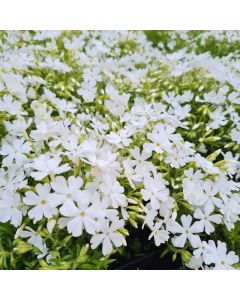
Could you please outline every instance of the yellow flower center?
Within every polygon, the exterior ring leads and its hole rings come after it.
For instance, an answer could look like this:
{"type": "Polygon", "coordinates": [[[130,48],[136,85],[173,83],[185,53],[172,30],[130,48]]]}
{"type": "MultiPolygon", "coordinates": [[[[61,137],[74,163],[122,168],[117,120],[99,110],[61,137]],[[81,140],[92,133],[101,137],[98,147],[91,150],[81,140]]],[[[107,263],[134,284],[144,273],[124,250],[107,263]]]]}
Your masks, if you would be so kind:
{"type": "Polygon", "coordinates": [[[46,200],[44,199],[42,199],[41,202],[42,205],[45,205],[46,204],[46,200]]]}
{"type": "Polygon", "coordinates": [[[80,211],[80,216],[83,217],[85,216],[85,212],[84,211],[80,211]]]}

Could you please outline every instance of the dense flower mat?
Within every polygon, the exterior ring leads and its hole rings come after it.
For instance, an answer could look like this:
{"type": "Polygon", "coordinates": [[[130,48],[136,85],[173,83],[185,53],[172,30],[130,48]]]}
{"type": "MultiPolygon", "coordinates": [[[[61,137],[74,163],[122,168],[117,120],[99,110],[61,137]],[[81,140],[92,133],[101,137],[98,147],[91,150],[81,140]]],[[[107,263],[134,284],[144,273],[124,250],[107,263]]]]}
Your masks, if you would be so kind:
{"type": "Polygon", "coordinates": [[[164,260],[165,254],[171,254],[173,261],[180,257],[185,268],[199,269],[231,269],[239,267],[240,241],[239,151],[240,135],[240,32],[202,32],[198,31],[182,32],[120,32],[112,31],[94,32],[90,31],[76,32],[47,31],[43,32],[0,32],[0,269],[102,269],[111,268],[111,262],[126,254],[124,246],[131,244],[131,234],[136,227],[141,228],[148,235],[144,243],[163,247],[160,259],[164,260]]]}

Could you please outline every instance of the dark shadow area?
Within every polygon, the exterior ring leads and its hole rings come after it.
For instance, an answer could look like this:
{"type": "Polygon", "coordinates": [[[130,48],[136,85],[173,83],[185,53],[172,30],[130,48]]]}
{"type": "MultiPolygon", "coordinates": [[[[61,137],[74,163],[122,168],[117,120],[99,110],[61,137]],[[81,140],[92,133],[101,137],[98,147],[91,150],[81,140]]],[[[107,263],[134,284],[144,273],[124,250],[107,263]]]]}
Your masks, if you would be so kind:
{"type": "Polygon", "coordinates": [[[166,248],[165,244],[159,247],[156,247],[153,240],[148,241],[149,231],[146,229],[143,230],[140,228],[131,232],[131,241],[129,240],[127,245],[121,254],[117,255],[113,258],[117,259],[110,265],[110,269],[119,270],[174,270],[178,270],[182,268],[182,263],[179,257],[173,262],[172,259],[172,254],[167,254],[163,256],[165,257],[160,257],[163,252],[166,248]]]}

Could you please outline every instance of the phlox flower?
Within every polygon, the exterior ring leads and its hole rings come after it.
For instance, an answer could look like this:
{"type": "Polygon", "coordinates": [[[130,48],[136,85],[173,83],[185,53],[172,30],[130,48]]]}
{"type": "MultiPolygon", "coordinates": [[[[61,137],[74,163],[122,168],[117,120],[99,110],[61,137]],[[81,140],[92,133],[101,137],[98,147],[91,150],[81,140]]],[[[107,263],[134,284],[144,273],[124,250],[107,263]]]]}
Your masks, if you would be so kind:
{"type": "Polygon", "coordinates": [[[55,175],[63,173],[69,170],[71,168],[70,167],[67,163],[60,166],[59,166],[61,162],[61,158],[59,157],[55,157],[51,158],[48,156],[44,154],[41,155],[33,159],[33,162],[27,165],[37,171],[35,171],[31,172],[31,177],[32,177],[36,180],[41,180],[45,177],[49,175],[53,177],[55,175]]]}
{"type": "Polygon", "coordinates": [[[45,184],[43,185],[39,183],[35,186],[36,193],[29,191],[25,193],[25,197],[23,199],[24,203],[30,206],[35,206],[29,210],[28,214],[31,219],[34,219],[34,223],[41,220],[43,217],[50,218],[57,214],[58,213],[58,209],[56,207],[62,199],[57,199],[56,195],[51,194],[51,188],[49,184],[45,184]]]}
{"type": "Polygon", "coordinates": [[[120,184],[114,177],[108,176],[104,182],[105,183],[100,184],[99,188],[100,190],[103,194],[103,200],[106,204],[107,205],[111,206],[114,208],[118,208],[119,206],[123,206],[123,207],[127,205],[126,197],[124,194],[124,189],[120,184]]]}
{"type": "Polygon", "coordinates": [[[206,253],[204,257],[204,260],[206,264],[214,264],[214,269],[221,270],[230,270],[235,269],[231,266],[233,265],[239,262],[239,257],[232,251],[231,250],[228,254],[227,251],[226,243],[219,241],[217,241],[217,245],[216,246],[214,241],[209,241],[207,246],[206,247],[206,253]]]}
{"type": "Polygon", "coordinates": [[[199,220],[198,224],[202,231],[205,231],[208,235],[212,233],[215,229],[212,223],[218,224],[222,223],[222,216],[219,214],[210,214],[212,213],[214,208],[213,206],[205,205],[203,209],[197,209],[194,213],[194,218],[196,219],[200,219],[200,222],[199,220]]]}
{"type": "Polygon", "coordinates": [[[116,219],[116,220],[112,221],[110,226],[110,224],[109,220],[104,220],[101,224],[101,231],[93,236],[92,237],[90,241],[91,243],[91,248],[93,249],[97,248],[101,243],[102,245],[102,252],[104,256],[111,254],[111,253],[113,249],[113,245],[116,247],[121,247],[119,246],[125,245],[126,247],[126,242],[124,237],[120,232],[116,231],[124,226],[124,222],[125,221],[116,219]]]}
{"type": "Polygon", "coordinates": [[[169,140],[168,135],[165,131],[158,132],[156,131],[151,132],[153,133],[148,133],[147,136],[148,138],[151,142],[144,143],[143,148],[146,153],[152,153],[152,151],[155,151],[157,153],[163,153],[164,151],[169,152],[171,151],[172,146],[169,140]]]}
{"type": "Polygon", "coordinates": [[[61,203],[63,203],[68,200],[74,200],[77,193],[79,191],[83,184],[83,182],[82,178],[78,177],[70,176],[67,180],[62,176],[58,176],[51,182],[51,186],[52,188],[55,192],[59,199],[61,199],[61,203]]]}
{"type": "Polygon", "coordinates": [[[155,176],[155,178],[150,177],[146,177],[144,180],[144,189],[141,189],[141,193],[144,200],[146,201],[150,200],[151,205],[153,209],[159,209],[160,207],[161,202],[164,202],[168,200],[169,194],[169,190],[166,188],[164,180],[158,175],[159,176],[155,176]]]}
{"type": "Polygon", "coordinates": [[[23,163],[27,161],[27,159],[26,154],[30,153],[31,149],[31,145],[28,141],[27,143],[24,138],[17,139],[15,138],[9,137],[9,139],[5,139],[2,145],[0,150],[0,154],[4,156],[4,159],[2,160],[2,164],[7,167],[11,166],[14,162],[19,166],[23,165],[23,163]]]}
{"type": "Polygon", "coordinates": [[[22,114],[22,108],[21,103],[18,102],[13,100],[13,97],[10,95],[4,95],[2,99],[1,101],[0,99],[0,111],[2,112],[6,112],[12,115],[18,115],[22,114]]]}
{"type": "Polygon", "coordinates": [[[99,219],[103,219],[105,212],[101,205],[99,201],[99,195],[97,192],[93,192],[86,190],[82,190],[77,193],[75,197],[75,202],[71,201],[66,201],[60,209],[60,213],[64,216],[70,218],[66,221],[66,225],[69,233],[71,233],[74,237],[81,236],[84,228],[88,233],[93,234],[100,229],[100,223],[99,219]]]}
{"type": "Polygon", "coordinates": [[[180,235],[179,236],[174,238],[173,240],[173,244],[177,247],[182,248],[184,247],[187,240],[189,240],[190,243],[193,248],[197,248],[201,241],[198,235],[194,235],[201,232],[201,228],[200,228],[198,223],[196,222],[191,225],[192,221],[192,217],[189,215],[182,215],[181,217],[181,221],[182,225],[181,225],[177,222],[175,222],[171,228],[171,232],[175,233],[173,234],[179,233],[180,235]]]}
{"type": "Polygon", "coordinates": [[[22,220],[21,201],[20,195],[18,194],[14,194],[7,190],[0,194],[0,222],[4,223],[10,221],[10,222],[13,226],[17,227],[21,224],[22,220]]]}
{"type": "Polygon", "coordinates": [[[157,246],[157,247],[164,243],[168,241],[169,237],[169,233],[168,231],[164,229],[162,220],[159,222],[155,223],[152,229],[153,230],[149,237],[149,241],[153,236],[154,238],[155,245],[157,246]]]}

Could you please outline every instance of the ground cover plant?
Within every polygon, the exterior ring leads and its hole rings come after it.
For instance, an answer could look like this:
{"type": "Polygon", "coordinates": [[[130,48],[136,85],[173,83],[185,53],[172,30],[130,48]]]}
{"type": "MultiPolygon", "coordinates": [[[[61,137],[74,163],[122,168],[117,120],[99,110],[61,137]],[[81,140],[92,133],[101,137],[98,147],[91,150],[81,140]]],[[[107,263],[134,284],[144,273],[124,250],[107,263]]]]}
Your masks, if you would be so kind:
{"type": "Polygon", "coordinates": [[[27,31],[1,31],[0,36],[0,269],[111,269],[159,248],[159,255],[153,259],[161,261],[168,259],[170,264],[178,261],[179,268],[194,269],[238,269],[240,250],[240,196],[239,192],[240,108],[240,31],[234,31],[27,31]]]}

